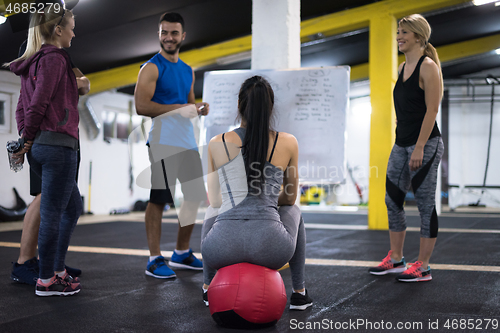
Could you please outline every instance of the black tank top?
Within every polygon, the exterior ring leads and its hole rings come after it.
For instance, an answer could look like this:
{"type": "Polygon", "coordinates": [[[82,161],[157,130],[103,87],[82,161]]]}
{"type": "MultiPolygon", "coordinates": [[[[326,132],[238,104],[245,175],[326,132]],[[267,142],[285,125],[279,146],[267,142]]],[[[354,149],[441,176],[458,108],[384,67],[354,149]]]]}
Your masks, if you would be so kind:
{"type": "MultiPolygon", "coordinates": [[[[406,147],[414,145],[418,140],[421,128],[426,112],[425,95],[424,90],[419,87],[419,75],[421,65],[426,56],[424,54],[419,60],[411,76],[403,83],[403,79],[405,66],[404,64],[393,91],[393,96],[397,119],[396,136],[396,144],[402,147],[406,147]]],[[[428,139],[441,135],[436,122],[428,139]]]]}

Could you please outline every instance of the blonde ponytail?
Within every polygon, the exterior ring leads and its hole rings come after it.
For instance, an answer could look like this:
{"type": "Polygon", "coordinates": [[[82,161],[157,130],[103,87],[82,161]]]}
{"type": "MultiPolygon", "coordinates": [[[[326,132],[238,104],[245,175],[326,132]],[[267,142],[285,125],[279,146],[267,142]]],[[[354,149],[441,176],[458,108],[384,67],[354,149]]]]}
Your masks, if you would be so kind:
{"type": "Polygon", "coordinates": [[[28,35],[27,45],[26,49],[24,53],[18,60],[24,60],[29,58],[37,52],[39,51],[43,43],[43,38],[40,31],[38,27],[44,24],[44,15],[36,13],[31,17],[30,27],[28,35]]]}
{"type": "Polygon", "coordinates": [[[443,94],[444,90],[443,78],[441,64],[436,50],[432,45],[431,43],[427,42],[426,43],[424,50],[424,54],[434,61],[437,64],[439,72],[440,78],[441,90],[441,94],[443,94]]]}

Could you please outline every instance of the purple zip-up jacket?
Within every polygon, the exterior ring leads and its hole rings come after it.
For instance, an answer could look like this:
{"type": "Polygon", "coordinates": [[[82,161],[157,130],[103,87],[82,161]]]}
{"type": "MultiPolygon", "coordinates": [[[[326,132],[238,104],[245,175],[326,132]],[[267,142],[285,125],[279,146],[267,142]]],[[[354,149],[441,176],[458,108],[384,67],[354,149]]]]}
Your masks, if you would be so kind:
{"type": "Polygon", "coordinates": [[[78,142],[78,126],[79,120],[78,107],[78,89],[75,75],[71,67],[69,57],[65,51],[49,44],[44,44],[38,52],[28,59],[10,64],[10,70],[21,77],[21,90],[16,113],[16,119],[19,133],[23,132],[23,137],[28,140],[35,140],[35,143],[66,146],[76,149],[78,142]]]}

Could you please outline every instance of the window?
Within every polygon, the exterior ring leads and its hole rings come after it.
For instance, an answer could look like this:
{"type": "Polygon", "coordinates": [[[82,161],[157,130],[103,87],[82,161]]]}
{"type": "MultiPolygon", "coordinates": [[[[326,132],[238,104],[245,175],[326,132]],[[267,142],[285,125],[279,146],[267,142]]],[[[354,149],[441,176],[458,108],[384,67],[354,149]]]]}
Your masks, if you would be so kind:
{"type": "Polygon", "coordinates": [[[119,139],[123,141],[126,141],[130,139],[134,142],[138,142],[139,138],[135,135],[131,138],[129,138],[129,135],[134,133],[133,129],[141,125],[142,117],[135,115],[131,117],[126,113],[110,111],[104,111],[102,115],[103,121],[103,130],[104,140],[109,143],[111,139],[119,139]]]}
{"type": "Polygon", "coordinates": [[[0,133],[10,133],[11,128],[10,124],[11,120],[10,116],[11,112],[11,96],[10,94],[2,93],[0,91],[0,133]]]}
{"type": "Polygon", "coordinates": [[[117,137],[115,136],[116,130],[115,132],[116,122],[116,113],[114,112],[103,112],[103,131],[104,139],[105,141],[109,141],[109,139],[117,137]]]}

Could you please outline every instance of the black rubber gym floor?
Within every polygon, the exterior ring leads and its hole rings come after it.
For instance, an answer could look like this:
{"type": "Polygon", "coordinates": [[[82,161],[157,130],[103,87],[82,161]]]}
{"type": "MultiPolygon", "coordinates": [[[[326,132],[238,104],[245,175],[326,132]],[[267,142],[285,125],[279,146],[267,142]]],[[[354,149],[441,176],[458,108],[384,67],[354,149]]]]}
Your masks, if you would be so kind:
{"type": "MultiPolygon", "coordinates": [[[[371,276],[366,267],[369,261],[379,261],[388,254],[389,244],[388,231],[357,230],[355,226],[367,226],[367,216],[358,214],[304,213],[307,237],[306,287],[315,304],[305,311],[291,311],[286,308],[280,321],[274,327],[258,330],[267,332],[500,332],[500,216],[488,215],[446,214],[440,217],[440,232],[431,263],[433,280],[429,282],[411,283],[397,282],[393,276],[371,276]],[[318,264],[313,264],[311,259],[324,259],[318,264]]],[[[136,251],[128,254],[109,254],[109,248],[147,250],[144,222],[112,222],[77,225],[70,244],[85,252],[69,251],[67,257],[67,265],[82,269],[82,290],[78,295],[66,297],[37,297],[32,286],[15,283],[10,280],[11,262],[16,260],[20,250],[11,243],[19,243],[21,234],[20,230],[0,232],[0,332],[242,332],[219,327],[211,318],[209,310],[202,302],[201,286],[203,281],[201,272],[176,269],[177,278],[173,280],[161,280],[145,276],[147,257],[136,251]]],[[[408,262],[415,261],[418,255],[419,235],[419,219],[415,214],[410,214],[404,252],[408,262]]],[[[173,251],[175,244],[177,225],[164,222],[162,236],[162,251],[173,251]]],[[[200,237],[201,225],[196,224],[191,242],[194,252],[200,253],[200,237]]],[[[280,271],[289,296],[291,292],[290,269],[280,271]]]]}

